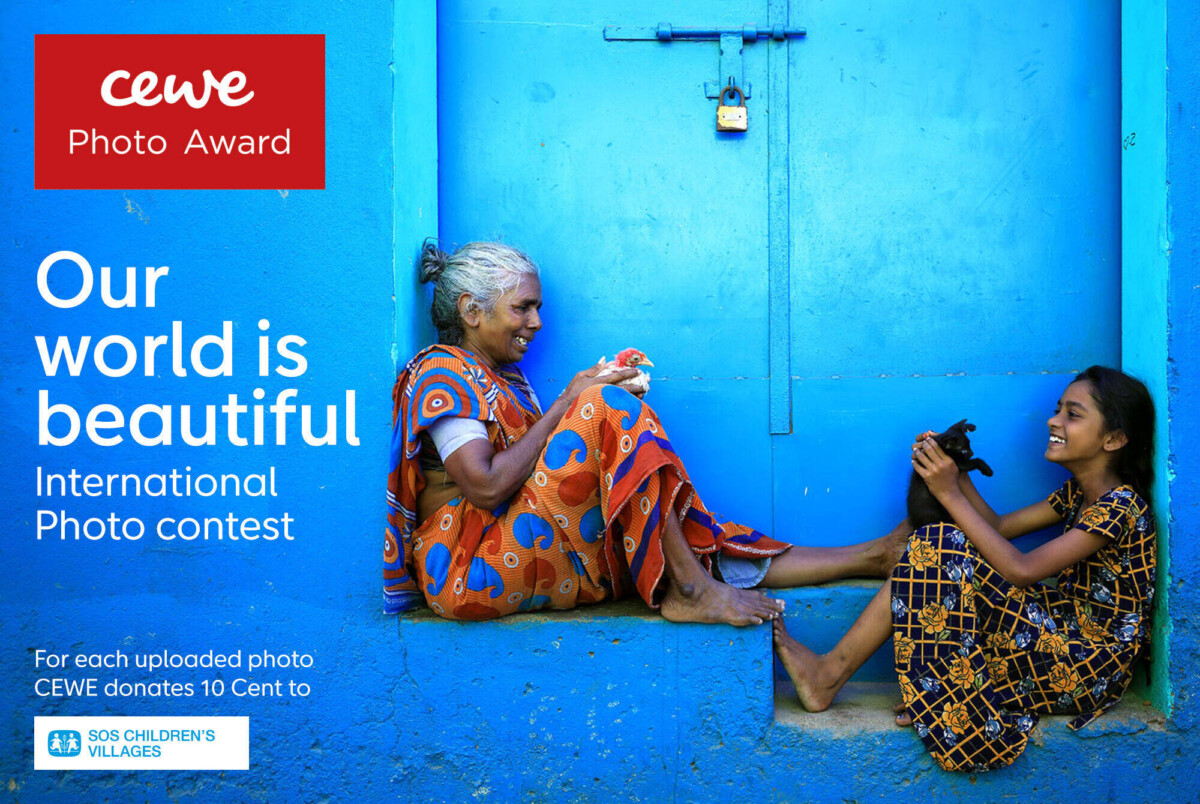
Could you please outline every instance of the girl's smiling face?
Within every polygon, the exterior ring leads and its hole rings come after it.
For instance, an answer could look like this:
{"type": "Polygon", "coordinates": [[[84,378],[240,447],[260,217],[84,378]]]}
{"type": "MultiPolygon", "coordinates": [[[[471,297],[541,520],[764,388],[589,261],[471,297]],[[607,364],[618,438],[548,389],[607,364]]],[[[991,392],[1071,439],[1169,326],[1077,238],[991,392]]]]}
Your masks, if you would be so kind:
{"type": "Polygon", "coordinates": [[[1108,461],[1126,442],[1126,437],[1120,430],[1112,431],[1107,430],[1104,416],[1096,403],[1092,393],[1092,383],[1086,379],[1069,384],[1058,402],[1055,413],[1047,422],[1049,429],[1049,441],[1045,454],[1046,459],[1056,463],[1080,468],[1093,461],[1108,461]]]}
{"type": "Polygon", "coordinates": [[[539,277],[522,273],[520,282],[516,288],[505,293],[498,299],[493,310],[487,314],[477,308],[465,309],[471,300],[464,294],[459,303],[465,331],[462,347],[481,357],[492,367],[519,362],[528,350],[530,343],[542,326],[539,311],[542,305],[541,287],[539,277]]]}

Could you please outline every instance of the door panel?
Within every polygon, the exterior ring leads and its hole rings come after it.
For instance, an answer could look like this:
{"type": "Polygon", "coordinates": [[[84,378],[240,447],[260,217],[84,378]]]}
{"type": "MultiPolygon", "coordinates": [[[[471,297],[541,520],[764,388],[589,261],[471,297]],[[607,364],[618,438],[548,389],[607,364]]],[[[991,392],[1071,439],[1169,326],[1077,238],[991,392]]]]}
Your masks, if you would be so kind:
{"type": "Polygon", "coordinates": [[[1073,372],[1096,362],[1115,364],[1120,360],[1119,17],[1117,5],[971,4],[945,8],[916,3],[794,3],[792,13],[812,34],[790,52],[793,434],[775,437],[776,530],[783,537],[811,543],[842,543],[883,531],[902,517],[912,434],[966,417],[979,424],[974,446],[998,472],[979,486],[1000,510],[1025,505],[1048,493],[1063,475],[1040,459],[1048,410],[1073,372]],[[850,511],[855,533],[829,532],[850,511]]]}
{"type": "Polygon", "coordinates": [[[966,3],[944,8],[916,3],[797,3],[793,14],[808,22],[813,35],[791,50],[793,305],[793,373],[803,377],[1059,371],[1078,366],[1082,354],[1113,361],[1118,355],[1120,213],[1119,202],[1119,7],[1094,4],[990,4],[986,13],[966,3]]]}
{"type": "MultiPolygon", "coordinates": [[[[480,20],[469,2],[439,4],[439,83],[440,235],[446,247],[473,239],[499,238],[527,250],[543,270],[544,324],[524,367],[544,396],[554,397],[575,372],[630,345],[643,349],[655,363],[650,397],[706,502],[722,514],[767,527],[770,520],[770,440],[766,425],[767,323],[766,138],[731,139],[715,133],[715,104],[704,96],[703,82],[717,79],[717,43],[606,42],[603,25],[623,21],[654,25],[663,17],[681,19],[679,10],[638,4],[499,4],[480,20]],[[730,475],[729,439],[737,438],[737,465],[761,468],[753,481],[730,475]]],[[[756,3],[688,3],[687,18],[738,25],[759,14],[756,3]]],[[[748,48],[745,67],[765,76],[766,53],[748,48]]]]}
{"type": "Polygon", "coordinates": [[[630,344],[645,350],[656,363],[651,397],[707,503],[725,515],[806,543],[845,543],[873,535],[902,516],[909,437],[967,416],[980,424],[976,445],[998,474],[983,486],[998,508],[1029,502],[1061,477],[1037,458],[1046,412],[1073,371],[1095,362],[1119,363],[1119,8],[1114,4],[1077,3],[1050,11],[1031,3],[928,7],[920,3],[796,2],[786,22],[809,29],[807,39],[744,45],[745,78],[754,84],[747,135],[719,135],[703,83],[719,78],[717,42],[606,42],[604,26],[779,24],[764,2],[631,3],[531,3],[514,0],[480,12],[470,2],[439,3],[439,233],[446,248],[472,239],[499,238],[527,250],[543,269],[545,323],[525,366],[543,395],[552,397],[577,370],[630,344]],[[790,370],[771,378],[768,314],[771,248],[787,257],[783,313],[790,370]],[[791,390],[791,433],[771,436],[767,413],[779,387],[791,390]],[[785,147],[767,148],[771,97],[788,99],[785,147]],[[767,172],[783,163],[788,192],[768,195],[767,172]],[[767,220],[782,213],[788,229],[770,243],[767,220]]]}

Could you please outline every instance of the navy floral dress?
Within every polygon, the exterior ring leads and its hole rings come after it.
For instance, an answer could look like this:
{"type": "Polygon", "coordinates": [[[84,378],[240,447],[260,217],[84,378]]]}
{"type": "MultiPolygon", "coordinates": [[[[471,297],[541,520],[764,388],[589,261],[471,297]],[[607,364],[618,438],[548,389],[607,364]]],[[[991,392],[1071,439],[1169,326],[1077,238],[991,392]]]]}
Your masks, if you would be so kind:
{"type": "Polygon", "coordinates": [[[1082,511],[1083,491],[1073,478],[1047,499],[1065,521],[1064,531],[1077,528],[1103,536],[1107,543],[1096,553],[1059,573],[1056,585],[1040,583],[1021,590],[988,565],[954,523],[931,524],[912,533],[906,553],[892,575],[892,606],[896,668],[904,701],[919,736],[938,764],[946,770],[977,772],[1009,765],[1022,753],[1040,713],[1076,714],[1069,727],[1079,729],[1118,701],[1129,684],[1131,667],[1148,638],[1148,619],[1153,598],[1156,567],[1154,519],[1146,502],[1129,486],[1116,487],[1082,511]]]}

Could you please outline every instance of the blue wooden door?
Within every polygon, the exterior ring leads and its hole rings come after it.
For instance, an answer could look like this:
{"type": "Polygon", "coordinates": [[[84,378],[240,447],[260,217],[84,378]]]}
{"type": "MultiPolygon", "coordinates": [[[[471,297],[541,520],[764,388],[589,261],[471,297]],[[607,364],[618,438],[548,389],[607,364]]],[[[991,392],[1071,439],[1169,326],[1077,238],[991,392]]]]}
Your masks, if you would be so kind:
{"type": "Polygon", "coordinates": [[[534,381],[550,396],[577,370],[629,344],[645,349],[657,366],[651,397],[706,502],[725,515],[807,543],[843,543],[873,535],[900,518],[911,434],[967,417],[980,424],[975,445],[998,473],[985,487],[998,507],[1022,504],[1058,480],[1041,461],[1045,415],[1072,372],[1093,362],[1119,362],[1119,7],[1082,2],[1048,12],[1036,4],[808,3],[760,2],[578,3],[439,4],[438,28],[439,217],[443,244],[498,237],[526,249],[544,269],[545,327],[526,361],[534,381]],[[663,22],[679,27],[804,26],[805,39],[744,41],[739,55],[725,43],[653,36],[663,22]],[[712,86],[736,71],[751,90],[747,134],[717,134],[712,86]]]}

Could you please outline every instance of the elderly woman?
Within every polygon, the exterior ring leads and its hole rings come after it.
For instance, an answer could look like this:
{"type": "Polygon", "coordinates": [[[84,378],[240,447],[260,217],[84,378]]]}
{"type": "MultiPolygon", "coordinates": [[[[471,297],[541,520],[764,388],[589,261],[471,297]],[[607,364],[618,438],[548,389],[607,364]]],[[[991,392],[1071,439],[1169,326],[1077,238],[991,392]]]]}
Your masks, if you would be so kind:
{"type": "Polygon", "coordinates": [[[435,283],[431,314],[441,342],[422,350],[401,371],[394,389],[394,420],[384,578],[386,611],[398,612],[425,602],[444,618],[479,621],[541,608],[567,609],[635,593],[670,621],[752,625],[779,617],[783,604],[748,587],[801,585],[854,575],[885,576],[904,546],[895,536],[845,548],[806,548],[784,544],[748,527],[720,521],[704,507],[654,410],[616,384],[632,378],[636,368],[599,376],[600,364],[578,373],[545,411],[518,365],[542,327],[539,270],[521,251],[499,243],[468,243],[451,256],[430,245],[422,253],[421,280],[435,283]]]}

